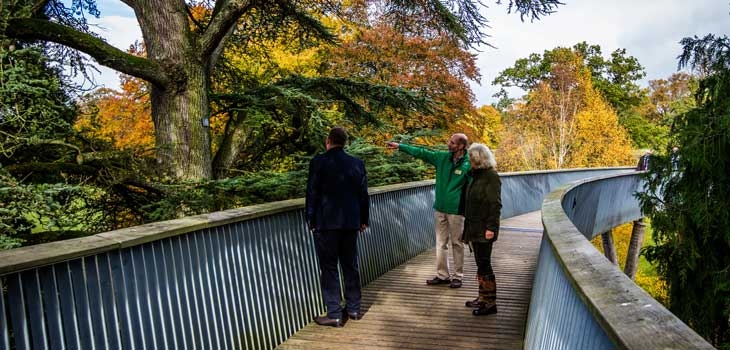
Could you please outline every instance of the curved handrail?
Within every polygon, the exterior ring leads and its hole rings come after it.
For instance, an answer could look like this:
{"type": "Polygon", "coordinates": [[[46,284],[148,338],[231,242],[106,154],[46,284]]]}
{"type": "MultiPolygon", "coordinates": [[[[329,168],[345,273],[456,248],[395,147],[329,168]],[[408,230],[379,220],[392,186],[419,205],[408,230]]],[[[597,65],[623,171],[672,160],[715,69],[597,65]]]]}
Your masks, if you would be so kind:
{"type": "MultiPolygon", "coordinates": [[[[82,257],[134,246],[205,229],[209,229],[234,223],[301,209],[304,205],[304,198],[298,198],[209,213],[125,228],[84,237],[13,249],[0,252],[0,275],[16,272],[82,257]]],[[[612,168],[570,169],[501,173],[503,180],[503,198],[511,198],[503,202],[502,217],[510,217],[539,209],[540,202],[548,191],[562,183],[586,176],[585,174],[601,174],[634,169],[626,167],[612,168]]],[[[434,180],[426,180],[378,187],[370,189],[371,195],[393,192],[433,185],[434,180]]]]}
{"type": "Polygon", "coordinates": [[[579,181],[563,186],[549,194],[543,201],[542,209],[544,233],[528,317],[525,349],[608,348],[635,349],[713,349],[713,347],[663,306],[651,297],[611,263],[590,243],[590,239],[622,223],[633,221],[642,217],[635,194],[641,183],[638,173],[630,173],[596,177],[579,181]],[[571,322],[580,327],[564,327],[571,322]]]}

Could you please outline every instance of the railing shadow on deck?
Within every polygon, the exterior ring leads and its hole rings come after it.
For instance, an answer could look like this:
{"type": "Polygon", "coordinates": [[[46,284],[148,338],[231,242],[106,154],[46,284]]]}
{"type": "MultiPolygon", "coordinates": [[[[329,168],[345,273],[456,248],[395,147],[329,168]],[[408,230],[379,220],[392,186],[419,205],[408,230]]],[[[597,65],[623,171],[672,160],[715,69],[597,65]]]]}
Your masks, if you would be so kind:
{"type": "MultiPolygon", "coordinates": [[[[272,349],[324,311],[318,280],[318,269],[311,236],[304,223],[302,198],[236,209],[116,230],[87,237],[0,252],[0,349],[272,349]]],[[[360,242],[361,280],[366,284],[434,245],[433,224],[433,180],[372,189],[372,226],[360,242]]],[[[562,183],[593,176],[627,172],[629,168],[600,168],[502,174],[503,188],[503,218],[538,210],[544,196],[562,183]]]]}
{"type": "Polygon", "coordinates": [[[634,349],[638,350],[673,349],[714,349],[711,345],[629,279],[626,275],[600,253],[588,240],[619,225],[642,217],[635,193],[642,190],[639,172],[616,175],[606,175],[578,181],[561,187],[547,196],[542,205],[544,231],[530,305],[525,340],[525,349],[634,349]]]}

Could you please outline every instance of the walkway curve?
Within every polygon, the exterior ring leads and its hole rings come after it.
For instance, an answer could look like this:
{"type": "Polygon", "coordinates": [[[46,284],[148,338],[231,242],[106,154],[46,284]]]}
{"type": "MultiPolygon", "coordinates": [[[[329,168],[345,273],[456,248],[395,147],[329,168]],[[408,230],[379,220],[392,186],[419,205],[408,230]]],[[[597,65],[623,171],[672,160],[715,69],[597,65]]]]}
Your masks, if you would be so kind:
{"type": "Polygon", "coordinates": [[[522,349],[527,313],[542,233],[540,210],[503,220],[499,240],[495,244],[493,254],[493,264],[498,285],[497,298],[499,314],[480,317],[472,316],[470,310],[464,306],[464,302],[477,296],[476,271],[473,254],[467,252],[465,259],[465,276],[463,288],[451,289],[447,285],[426,286],[425,281],[434,275],[435,251],[430,250],[393,269],[363,289],[363,319],[356,321],[348,321],[343,328],[322,327],[312,322],[291,337],[277,348],[283,350],[306,349],[369,350],[402,349],[522,349]]]}

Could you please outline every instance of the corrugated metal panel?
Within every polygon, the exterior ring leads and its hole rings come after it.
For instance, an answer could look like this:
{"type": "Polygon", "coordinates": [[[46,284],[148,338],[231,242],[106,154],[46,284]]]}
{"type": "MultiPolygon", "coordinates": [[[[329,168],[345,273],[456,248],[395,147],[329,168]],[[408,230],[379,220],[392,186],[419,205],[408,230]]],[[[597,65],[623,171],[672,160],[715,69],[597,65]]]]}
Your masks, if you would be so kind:
{"type": "Polygon", "coordinates": [[[614,349],[615,345],[611,341],[589,311],[587,307],[579,297],[571,284],[564,274],[563,270],[557,260],[547,239],[543,238],[541,245],[528,316],[525,339],[525,349],[547,350],[552,349],[614,349]]]}

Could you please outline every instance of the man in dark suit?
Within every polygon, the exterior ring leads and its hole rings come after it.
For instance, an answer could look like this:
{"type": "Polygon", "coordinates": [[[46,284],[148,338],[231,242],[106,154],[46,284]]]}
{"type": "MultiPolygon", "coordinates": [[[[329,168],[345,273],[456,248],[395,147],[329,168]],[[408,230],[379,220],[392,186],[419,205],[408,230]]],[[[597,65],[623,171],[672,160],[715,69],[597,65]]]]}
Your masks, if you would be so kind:
{"type": "Polygon", "coordinates": [[[651,150],[646,150],[644,154],[639,159],[639,161],[636,167],[637,172],[638,171],[643,171],[648,170],[651,153],[652,153],[651,150]]]}
{"type": "Polygon", "coordinates": [[[320,279],[322,291],[327,310],[327,316],[316,316],[315,321],[321,325],[339,327],[343,325],[343,309],[341,305],[341,293],[338,269],[338,260],[342,270],[344,279],[346,312],[349,319],[360,319],[361,288],[358,263],[357,242],[358,233],[364,231],[369,224],[369,200],[366,171],[363,161],[346,153],[343,148],[347,140],[347,132],[339,127],[331,130],[326,140],[326,152],[313,158],[310,163],[306,197],[306,219],[309,227],[314,233],[315,243],[320,266],[320,279]]]}

